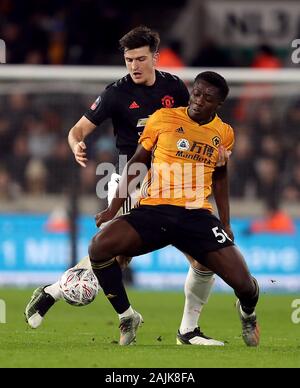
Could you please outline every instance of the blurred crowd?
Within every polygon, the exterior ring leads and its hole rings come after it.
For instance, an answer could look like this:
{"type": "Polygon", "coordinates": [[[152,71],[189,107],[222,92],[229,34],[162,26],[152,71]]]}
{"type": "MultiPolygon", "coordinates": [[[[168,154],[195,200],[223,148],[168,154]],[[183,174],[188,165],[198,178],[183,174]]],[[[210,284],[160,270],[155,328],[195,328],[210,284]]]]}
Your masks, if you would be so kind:
{"type": "Polygon", "coordinates": [[[258,100],[247,103],[249,111],[241,115],[240,109],[241,101],[239,101],[233,109],[233,114],[235,125],[236,142],[231,163],[231,195],[238,198],[255,197],[263,199],[269,204],[274,202],[274,198],[281,199],[292,202],[300,201],[300,100],[295,99],[284,105],[283,98],[275,100],[258,100]]]}
{"type": "Polygon", "coordinates": [[[76,178],[80,180],[81,193],[94,194],[97,180],[96,169],[98,164],[107,161],[114,163],[117,157],[110,125],[102,126],[100,138],[96,132],[88,141],[90,159],[87,169],[79,169],[75,162],[67,141],[68,131],[88,108],[86,97],[79,98],[73,95],[13,94],[0,97],[0,198],[3,199],[12,200],[24,193],[35,195],[40,195],[48,193],[65,193],[70,190],[75,170],[76,178]]]}
{"type": "Polygon", "coordinates": [[[149,2],[126,2],[122,0],[12,0],[0,0],[0,38],[6,42],[7,52],[7,63],[16,64],[58,64],[81,65],[122,65],[122,59],[118,50],[118,40],[132,28],[142,24],[148,25],[160,32],[162,40],[162,65],[209,67],[249,66],[260,67],[281,67],[286,53],[281,50],[277,51],[262,42],[250,50],[234,50],[230,44],[228,48],[220,47],[214,39],[203,36],[201,40],[190,38],[200,45],[193,58],[186,64],[182,59],[182,52],[183,48],[180,41],[172,39],[169,33],[174,21],[184,8],[187,0],[153,0],[149,2]]]}
{"type": "MultiPolygon", "coordinates": [[[[13,94],[0,97],[0,199],[12,200],[24,193],[39,195],[50,193],[66,193],[71,187],[72,172],[77,171],[77,186],[81,193],[96,195],[96,185],[100,178],[96,173],[98,163],[109,162],[116,163],[118,158],[111,123],[107,121],[87,139],[89,163],[86,169],[77,166],[67,143],[67,135],[69,130],[87,109],[94,98],[85,95],[57,94],[13,94]]],[[[237,198],[259,198],[267,200],[276,197],[292,202],[300,201],[300,100],[292,99],[283,106],[283,98],[247,99],[239,98],[229,98],[220,115],[235,128],[236,142],[233,155],[230,162],[231,176],[231,196],[237,198]]]]}
{"type": "MultiPolygon", "coordinates": [[[[94,194],[96,185],[99,178],[96,174],[97,165],[102,162],[118,162],[112,128],[109,122],[91,136],[88,142],[89,150],[89,162],[86,169],[77,168],[67,143],[67,132],[87,109],[95,97],[75,94],[26,94],[16,93],[0,96],[0,199],[13,199],[25,192],[31,194],[64,193],[71,188],[75,170],[81,193],[94,194]]],[[[160,17],[158,22],[157,11],[153,2],[132,3],[119,0],[27,0],[0,0],[0,36],[7,44],[7,63],[44,64],[123,65],[123,60],[118,50],[118,39],[131,28],[141,24],[148,24],[155,28],[155,21],[166,28],[167,22],[171,20],[170,11],[184,6],[185,0],[166,0],[160,3],[160,17]]],[[[300,100],[269,95],[259,98],[250,98],[251,85],[246,85],[239,97],[232,98],[225,104],[221,116],[235,127],[236,145],[231,161],[231,196],[238,198],[259,198],[271,201],[274,196],[293,202],[300,201],[300,100]]],[[[221,48],[212,40],[203,41],[199,52],[190,63],[184,63],[181,56],[182,49],[180,42],[164,40],[162,45],[159,66],[175,67],[192,66],[208,67],[247,66],[255,68],[278,68],[284,66],[284,62],[270,46],[262,44],[249,56],[237,56],[221,48]]]]}
{"type": "Polygon", "coordinates": [[[16,0],[0,0],[0,36],[7,44],[7,63],[46,64],[83,64],[92,65],[119,64],[121,60],[118,51],[118,40],[132,28],[140,24],[146,24],[150,23],[153,27],[157,26],[157,7],[159,7],[160,19],[160,24],[170,19],[164,17],[169,10],[185,4],[185,0],[167,0],[160,2],[154,0],[150,2],[126,2],[122,0],[16,0]]]}

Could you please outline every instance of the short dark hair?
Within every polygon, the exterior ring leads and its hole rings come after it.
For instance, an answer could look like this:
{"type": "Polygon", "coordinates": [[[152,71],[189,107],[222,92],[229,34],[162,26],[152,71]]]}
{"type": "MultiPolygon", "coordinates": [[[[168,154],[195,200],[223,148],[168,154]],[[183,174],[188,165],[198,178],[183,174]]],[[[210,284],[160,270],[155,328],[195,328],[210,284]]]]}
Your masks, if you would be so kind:
{"type": "Polygon", "coordinates": [[[195,83],[200,82],[198,81],[203,80],[218,88],[219,90],[220,96],[223,102],[226,99],[229,93],[229,87],[224,77],[217,73],[212,71],[206,71],[197,75],[194,82],[195,83]]]}
{"type": "Polygon", "coordinates": [[[131,50],[134,49],[146,46],[149,46],[151,52],[155,54],[158,50],[160,42],[160,38],[158,33],[145,26],[139,26],[130,31],[119,40],[120,49],[124,51],[127,49],[131,50]]]}

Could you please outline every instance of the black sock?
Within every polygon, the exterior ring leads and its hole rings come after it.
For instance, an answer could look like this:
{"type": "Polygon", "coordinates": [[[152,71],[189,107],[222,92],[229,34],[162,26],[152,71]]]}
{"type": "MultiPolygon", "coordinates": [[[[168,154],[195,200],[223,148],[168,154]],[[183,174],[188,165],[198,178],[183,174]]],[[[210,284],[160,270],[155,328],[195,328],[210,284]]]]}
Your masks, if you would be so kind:
{"type": "Polygon", "coordinates": [[[253,313],[257,304],[259,297],[259,286],[256,279],[254,277],[253,280],[256,288],[255,293],[249,298],[250,297],[246,297],[236,294],[240,301],[242,310],[247,314],[249,314],[249,315],[253,313]]]}
{"type": "Polygon", "coordinates": [[[92,268],[106,296],[107,297],[117,313],[120,314],[124,313],[130,306],[126,291],[123,284],[121,268],[116,260],[112,259],[105,263],[100,264],[96,262],[91,261],[92,268]]]}

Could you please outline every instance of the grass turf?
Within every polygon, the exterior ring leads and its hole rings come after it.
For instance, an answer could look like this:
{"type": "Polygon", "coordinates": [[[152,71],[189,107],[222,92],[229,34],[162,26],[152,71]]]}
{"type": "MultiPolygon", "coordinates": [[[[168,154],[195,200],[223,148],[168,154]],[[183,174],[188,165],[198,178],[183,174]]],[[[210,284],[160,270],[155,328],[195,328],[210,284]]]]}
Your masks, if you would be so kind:
{"type": "Polygon", "coordinates": [[[262,335],[260,348],[247,348],[242,341],[240,323],[234,307],[235,298],[233,295],[213,294],[201,317],[201,329],[208,335],[226,342],[224,349],[219,347],[175,346],[175,336],[180,323],[184,300],[183,293],[128,291],[133,305],[144,316],[145,324],[138,332],[138,340],[136,346],[118,347],[118,320],[111,307],[102,294],[95,302],[85,308],[76,308],[61,302],[55,305],[49,313],[42,326],[36,331],[27,328],[23,318],[24,308],[33,290],[0,289],[0,299],[5,300],[7,311],[7,324],[0,324],[0,367],[87,367],[120,368],[157,368],[244,367],[300,367],[300,324],[292,324],[291,317],[292,312],[291,303],[297,297],[290,295],[261,295],[258,312],[262,335]]]}

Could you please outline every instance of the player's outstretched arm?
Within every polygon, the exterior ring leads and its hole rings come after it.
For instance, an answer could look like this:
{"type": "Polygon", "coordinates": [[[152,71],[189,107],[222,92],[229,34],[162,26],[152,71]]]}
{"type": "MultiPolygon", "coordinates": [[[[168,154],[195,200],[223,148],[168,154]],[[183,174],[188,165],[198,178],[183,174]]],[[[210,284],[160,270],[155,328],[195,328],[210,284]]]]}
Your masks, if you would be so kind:
{"type": "Polygon", "coordinates": [[[152,152],[147,150],[141,145],[139,145],[136,152],[133,156],[129,161],[125,167],[122,175],[117,189],[114,197],[111,203],[107,209],[97,214],[95,217],[97,227],[100,227],[101,223],[107,222],[113,219],[120,209],[128,196],[133,192],[135,188],[130,183],[139,176],[139,180],[143,179],[146,174],[151,163],[152,152]],[[134,164],[136,165],[136,168],[131,168],[134,164]],[[142,169],[138,167],[144,166],[145,167],[142,169]]]}
{"type": "Polygon", "coordinates": [[[232,240],[234,240],[234,236],[230,224],[230,212],[229,197],[229,193],[228,172],[227,165],[216,168],[213,174],[213,191],[220,219],[224,227],[225,231],[232,240]]]}
{"type": "Polygon", "coordinates": [[[75,159],[82,167],[86,167],[86,164],[88,160],[86,156],[86,146],[84,142],[85,138],[97,127],[93,123],[84,116],[74,125],[69,132],[68,139],[69,144],[72,151],[74,153],[75,159]]]}

